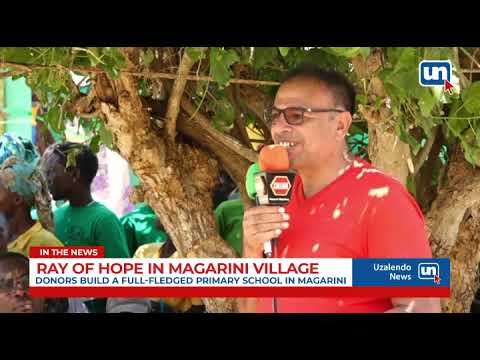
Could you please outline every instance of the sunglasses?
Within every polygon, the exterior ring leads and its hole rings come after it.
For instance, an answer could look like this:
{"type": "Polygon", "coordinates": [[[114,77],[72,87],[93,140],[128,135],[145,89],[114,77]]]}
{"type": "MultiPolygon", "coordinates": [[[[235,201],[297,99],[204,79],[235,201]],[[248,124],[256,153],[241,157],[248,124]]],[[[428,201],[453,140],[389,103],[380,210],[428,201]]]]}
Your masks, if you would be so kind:
{"type": "Polygon", "coordinates": [[[282,112],[286,121],[290,125],[299,125],[303,124],[304,120],[304,113],[324,113],[331,112],[342,113],[347,111],[342,109],[326,108],[323,109],[317,108],[289,107],[282,110],[277,108],[274,106],[265,110],[265,120],[266,124],[270,127],[279,121],[282,112]]]}

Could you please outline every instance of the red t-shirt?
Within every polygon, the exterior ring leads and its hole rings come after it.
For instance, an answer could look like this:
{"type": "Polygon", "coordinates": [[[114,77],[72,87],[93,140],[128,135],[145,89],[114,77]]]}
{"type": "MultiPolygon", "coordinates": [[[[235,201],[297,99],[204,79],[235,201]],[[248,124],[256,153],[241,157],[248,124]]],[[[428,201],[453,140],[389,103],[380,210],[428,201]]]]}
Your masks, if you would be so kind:
{"type": "MultiPolygon", "coordinates": [[[[341,175],[319,192],[305,200],[301,176],[296,177],[292,191],[291,201],[286,207],[286,211],[290,216],[290,227],[281,234],[278,243],[278,256],[285,258],[428,258],[432,257],[430,245],[427,238],[423,215],[416,202],[401,183],[374,168],[371,164],[361,159],[356,159],[341,175]]],[[[313,298],[277,298],[277,307],[279,312],[383,312],[393,307],[390,298],[354,298],[350,297],[340,298],[313,298]]],[[[257,312],[272,312],[272,298],[259,298],[257,304],[257,312]]]]}

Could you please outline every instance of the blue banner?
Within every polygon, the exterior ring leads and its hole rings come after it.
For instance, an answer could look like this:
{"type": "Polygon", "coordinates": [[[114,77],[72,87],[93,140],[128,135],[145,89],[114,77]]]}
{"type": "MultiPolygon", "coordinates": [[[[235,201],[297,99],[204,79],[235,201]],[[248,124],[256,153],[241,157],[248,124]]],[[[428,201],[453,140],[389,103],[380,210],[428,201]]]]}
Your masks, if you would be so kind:
{"type": "Polygon", "coordinates": [[[352,259],[352,286],[396,286],[403,287],[416,286],[431,287],[450,286],[450,259],[446,258],[422,259],[352,259]]]}

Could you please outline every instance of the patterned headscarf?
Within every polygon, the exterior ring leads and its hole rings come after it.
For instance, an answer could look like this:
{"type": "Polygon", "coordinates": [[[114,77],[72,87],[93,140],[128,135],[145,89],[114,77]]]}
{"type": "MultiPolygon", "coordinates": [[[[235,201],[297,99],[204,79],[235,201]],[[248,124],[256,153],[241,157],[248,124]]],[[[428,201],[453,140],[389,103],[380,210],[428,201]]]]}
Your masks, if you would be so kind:
{"type": "Polygon", "coordinates": [[[40,157],[34,145],[31,141],[22,138],[10,133],[5,133],[0,139],[0,164],[10,157],[15,156],[29,163],[35,164],[36,166],[40,158],[40,157]]]}
{"type": "Polygon", "coordinates": [[[51,199],[48,190],[47,184],[41,172],[38,167],[40,157],[33,144],[29,141],[11,134],[6,134],[0,138],[0,179],[5,186],[12,192],[17,193],[22,196],[28,205],[36,208],[39,220],[44,228],[50,231],[54,231],[51,207],[51,199]]]}

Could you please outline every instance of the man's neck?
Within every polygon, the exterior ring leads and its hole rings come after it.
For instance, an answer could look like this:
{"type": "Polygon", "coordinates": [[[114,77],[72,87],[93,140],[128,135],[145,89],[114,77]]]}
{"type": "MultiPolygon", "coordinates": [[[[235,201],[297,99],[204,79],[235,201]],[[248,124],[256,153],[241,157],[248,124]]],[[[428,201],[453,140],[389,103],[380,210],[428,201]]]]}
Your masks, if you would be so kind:
{"type": "Polygon", "coordinates": [[[9,221],[9,232],[14,235],[11,238],[11,242],[27,231],[36,223],[27,212],[18,211],[9,221]]]}
{"type": "Polygon", "coordinates": [[[83,207],[89,205],[93,200],[91,193],[89,189],[76,189],[73,193],[68,199],[71,206],[79,207],[83,207]]]}
{"type": "Polygon", "coordinates": [[[351,162],[351,160],[342,156],[333,157],[320,168],[316,168],[311,170],[300,170],[299,174],[302,180],[304,194],[305,198],[308,198],[319,192],[337,178],[351,162]]]}

